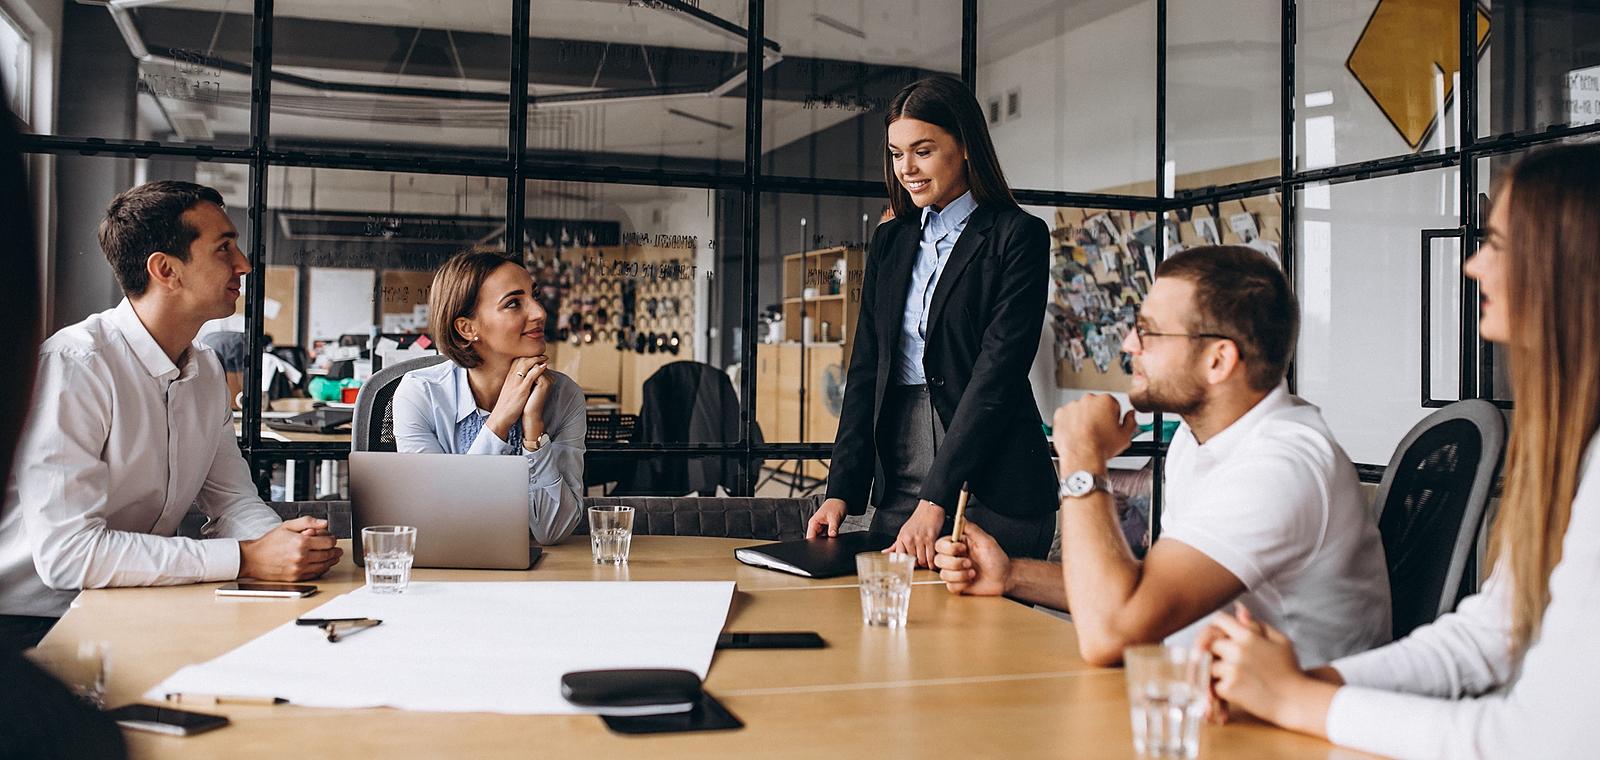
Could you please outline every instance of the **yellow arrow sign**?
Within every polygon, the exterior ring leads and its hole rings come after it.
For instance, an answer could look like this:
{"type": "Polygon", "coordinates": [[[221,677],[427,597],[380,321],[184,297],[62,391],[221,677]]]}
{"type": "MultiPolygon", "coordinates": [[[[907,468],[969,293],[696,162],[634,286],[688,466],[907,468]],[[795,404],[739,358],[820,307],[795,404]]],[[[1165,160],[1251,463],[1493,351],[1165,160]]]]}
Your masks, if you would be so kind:
{"type": "MultiPolygon", "coordinates": [[[[1442,73],[1444,98],[1448,100],[1452,96],[1454,75],[1460,71],[1459,38],[1459,5],[1457,0],[1380,0],[1345,65],[1362,85],[1412,149],[1419,147],[1432,130],[1443,107],[1436,103],[1436,77],[1442,73]]],[[[1477,48],[1481,51],[1489,31],[1489,18],[1481,6],[1477,10],[1477,48]]]]}

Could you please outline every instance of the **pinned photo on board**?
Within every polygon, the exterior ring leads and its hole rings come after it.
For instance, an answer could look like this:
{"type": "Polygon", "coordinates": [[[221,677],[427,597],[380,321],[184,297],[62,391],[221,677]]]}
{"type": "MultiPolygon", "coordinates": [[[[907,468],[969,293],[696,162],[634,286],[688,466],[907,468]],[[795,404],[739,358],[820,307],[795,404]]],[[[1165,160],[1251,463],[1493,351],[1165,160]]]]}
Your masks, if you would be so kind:
{"type": "Polygon", "coordinates": [[[1101,247],[1108,247],[1116,245],[1120,240],[1120,233],[1115,223],[1108,214],[1103,213],[1085,219],[1085,227],[1090,233],[1095,244],[1101,247]]]}
{"type": "Polygon", "coordinates": [[[1242,243],[1248,245],[1260,237],[1259,230],[1253,213],[1247,211],[1231,215],[1229,219],[1230,227],[1239,238],[1242,243]]]}
{"type": "Polygon", "coordinates": [[[1197,236],[1203,245],[1221,245],[1220,233],[1215,218],[1196,216],[1191,220],[1197,236]]]}

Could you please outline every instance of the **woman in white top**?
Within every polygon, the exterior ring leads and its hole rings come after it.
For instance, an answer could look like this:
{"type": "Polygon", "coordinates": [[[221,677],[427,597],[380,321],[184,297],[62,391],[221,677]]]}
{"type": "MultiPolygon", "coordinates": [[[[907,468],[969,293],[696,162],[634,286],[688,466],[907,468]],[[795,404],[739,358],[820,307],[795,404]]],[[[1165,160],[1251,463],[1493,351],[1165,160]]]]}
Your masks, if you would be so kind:
{"type": "MultiPolygon", "coordinates": [[[[447,362],[410,372],[402,379],[393,397],[393,427],[398,451],[412,453],[444,453],[478,455],[520,455],[528,459],[530,530],[539,544],[557,543],[572,533],[579,519],[587,409],[582,391],[573,380],[547,367],[546,314],[534,297],[533,280],[524,268],[496,253],[467,251],[454,255],[437,272],[430,293],[430,331],[447,362]]],[[[471,496],[470,484],[463,484],[463,495],[471,496]]]]}
{"type": "Polygon", "coordinates": [[[1509,349],[1515,402],[1504,489],[1493,537],[1496,563],[1483,591],[1461,602],[1458,610],[1394,643],[1305,673],[1298,669],[1288,640],[1248,617],[1219,615],[1207,641],[1215,657],[1216,692],[1225,702],[1283,726],[1361,750],[1403,757],[1593,757],[1600,753],[1600,712],[1584,691],[1600,679],[1600,470],[1600,446],[1593,445],[1600,422],[1600,144],[1561,146],[1535,153],[1517,166],[1499,193],[1480,249],[1464,266],[1482,292],[1481,335],[1509,349]]]}

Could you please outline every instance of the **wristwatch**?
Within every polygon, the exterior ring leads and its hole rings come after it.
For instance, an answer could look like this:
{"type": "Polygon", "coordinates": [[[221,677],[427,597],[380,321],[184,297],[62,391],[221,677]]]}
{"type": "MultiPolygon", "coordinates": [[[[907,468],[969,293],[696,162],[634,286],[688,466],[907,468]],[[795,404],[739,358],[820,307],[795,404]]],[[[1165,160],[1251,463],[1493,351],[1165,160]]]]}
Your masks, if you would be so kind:
{"type": "Polygon", "coordinates": [[[1111,483],[1107,477],[1084,470],[1079,470],[1069,474],[1060,481],[1059,498],[1078,498],[1086,496],[1097,490],[1112,493],[1111,483]]]}
{"type": "Polygon", "coordinates": [[[551,439],[548,432],[543,433],[531,442],[525,441],[524,448],[530,452],[537,451],[550,443],[551,439]]]}

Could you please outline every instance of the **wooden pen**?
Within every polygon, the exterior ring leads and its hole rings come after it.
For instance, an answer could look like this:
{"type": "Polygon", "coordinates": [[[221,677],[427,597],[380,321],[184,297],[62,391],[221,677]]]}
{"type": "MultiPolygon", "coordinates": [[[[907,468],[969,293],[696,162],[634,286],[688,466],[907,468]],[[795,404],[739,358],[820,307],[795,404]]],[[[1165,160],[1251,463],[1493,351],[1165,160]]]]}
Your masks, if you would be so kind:
{"type": "Polygon", "coordinates": [[[165,694],[166,701],[178,704],[215,706],[220,705],[247,705],[270,706],[287,704],[288,700],[281,697],[267,697],[232,695],[221,695],[186,693],[173,692],[165,694]]]}
{"type": "Polygon", "coordinates": [[[970,495],[966,484],[964,483],[960,491],[953,524],[951,539],[955,542],[961,542],[965,523],[965,510],[967,506],[970,495]]]}

